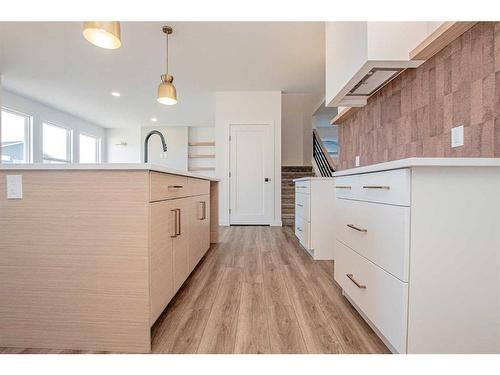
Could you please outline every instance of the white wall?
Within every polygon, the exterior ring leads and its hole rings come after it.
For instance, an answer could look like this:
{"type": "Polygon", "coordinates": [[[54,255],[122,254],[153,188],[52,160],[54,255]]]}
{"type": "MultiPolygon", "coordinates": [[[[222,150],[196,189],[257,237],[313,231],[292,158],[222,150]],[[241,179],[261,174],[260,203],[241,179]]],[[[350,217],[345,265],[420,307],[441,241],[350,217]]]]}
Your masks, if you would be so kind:
{"type": "Polygon", "coordinates": [[[230,124],[270,124],[274,127],[275,159],[274,177],[275,185],[275,196],[274,219],[273,225],[281,225],[281,113],[282,95],[280,91],[256,91],[252,92],[216,92],[215,126],[216,146],[216,176],[221,180],[219,188],[219,220],[221,225],[229,225],[228,211],[229,207],[229,183],[228,179],[229,167],[229,149],[228,144],[229,130],[230,124]]]}
{"type": "Polygon", "coordinates": [[[101,138],[101,160],[105,162],[107,153],[106,150],[106,132],[104,128],[90,122],[36,101],[13,93],[6,90],[2,90],[2,107],[10,109],[30,115],[33,121],[32,126],[32,159],[34,163],[42,163],[42,122],[49,122],[56,125],[60,125],[73,130],[73,162],[77,163],[79,160],[79,134],[83,133],[101,138]]]}
{"type": "Polygon", "coordinates": [[[116,129],[112,128],[106,129],[107,147],[107,161],[111,163],[140,163],[142,158],[141,149],[141,130],[138,126],[137,128],[116,129]],[[121,145],[121,143],[126,143],[126,145],[121,145]]]}
{"type": "Polygon", "coordinates": [[[317,107],[318,101],[322,101],[322,96],[315,94],[282,94],[282,166],[310,166],[312,155],[312,133],[313,115],[314,111],[317,107]]]}

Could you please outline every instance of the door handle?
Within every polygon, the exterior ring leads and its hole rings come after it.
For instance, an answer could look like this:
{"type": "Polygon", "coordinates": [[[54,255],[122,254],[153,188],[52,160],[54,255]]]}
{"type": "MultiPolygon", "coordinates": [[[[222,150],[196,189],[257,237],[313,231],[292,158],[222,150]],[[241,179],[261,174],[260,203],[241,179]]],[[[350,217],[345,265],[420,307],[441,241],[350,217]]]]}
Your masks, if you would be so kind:
{"type": "Polygon", "coordinates": [[[266,182],[270,182],[271,180],[271,178],[267,178],[267,177],[263,180],[266,182]]]}
{"type": "Polygon", "coordinates": [[[178,216],[178,233],[176,233],[177,236],[181,235],[181,209],[176,209],[178,216]]]}
{"type": "Polygon", "coordinates": [[[177,237],[177,209],[173,209],[172,208],[171,213],[173,213],[174,225],[174,234],[169,237],[173,238],[177,237]]]}
{"type": "Polygon", "coordinates": [[[206,218],[206,203],[205,201],[201,201],[199,202],[201,206],[202,214],[200,218],[198,219],[201,220],[205,220],[206,218]]]}

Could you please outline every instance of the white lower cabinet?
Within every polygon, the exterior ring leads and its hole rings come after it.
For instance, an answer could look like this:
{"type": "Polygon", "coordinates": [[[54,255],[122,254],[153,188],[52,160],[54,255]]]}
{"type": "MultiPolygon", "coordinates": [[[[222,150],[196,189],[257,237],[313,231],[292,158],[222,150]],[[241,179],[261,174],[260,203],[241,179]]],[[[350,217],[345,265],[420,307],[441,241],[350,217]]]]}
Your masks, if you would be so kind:
{"type": "Polygon", "coordinates": [[[330,260],[334,259],[335,238],[334,231],[331,224],[334,219],[334,214],[335,192],[333,178],[309,177],[295,180],[295,234],[303,248],[316,260],[330,260]]]}
{"type": "Polygon", "coordinates": [[[346,296],[394,353],[500,353],[500,264],[499,260],[500,237],[500,163],[492,159],[437,159],[415,158],[334,173],[337,196],[335,200],[335,217],[336,237],[334,277],[346,296]],[[408,166],[400,169],[391,169],[391,164],[408,166]]]}
{"type": "Polygon", "coordinates": [[[336,246],[335,279],[352,301],[367,317],[394,348],[398,352],[406,352],[407,313],[408,284],[401,281],[354,251],[339,241],[336,246]]]}

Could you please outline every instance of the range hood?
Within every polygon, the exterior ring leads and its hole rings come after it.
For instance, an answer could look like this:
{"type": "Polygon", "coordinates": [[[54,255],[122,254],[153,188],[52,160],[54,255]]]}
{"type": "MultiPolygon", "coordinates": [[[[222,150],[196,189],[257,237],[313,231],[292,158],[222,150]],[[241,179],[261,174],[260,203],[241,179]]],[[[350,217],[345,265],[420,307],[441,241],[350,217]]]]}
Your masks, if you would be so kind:
{"type": "Polygon", "coordinates": [[[384,86],[395,77],[405,69],[399,68],[373,68],[352,88],[346,96],[350,97],[363,96],[370,96],[384,86]]]}

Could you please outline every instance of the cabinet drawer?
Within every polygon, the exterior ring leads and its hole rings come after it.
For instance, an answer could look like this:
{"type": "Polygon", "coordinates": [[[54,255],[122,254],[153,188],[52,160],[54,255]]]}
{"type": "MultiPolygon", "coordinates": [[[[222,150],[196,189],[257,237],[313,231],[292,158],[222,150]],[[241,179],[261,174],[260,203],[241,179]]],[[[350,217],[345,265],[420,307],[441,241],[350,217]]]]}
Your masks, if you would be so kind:
{"type": "Polygon", "coordinates": [[[296,217],[295,224],[295,233],[300,242],[302,246],[308,250],[310,250],[311,246],[310,245],[310,230],[309,226],[310,226],[309,222],[305,220],[306,219],[300,217],[296,217]]]}
{"type": "Polygon", "coordinates": [[[196,178],[188,178],[187,187],[188,185],[188,191],[189,195],[202,195],[209,194],[210,190],[210,181],[196,178]]]}
{"type": "Polygon", "coordinates": [[[405,207],[342,199],[336,199],[337,231],[337,238],[345,244],[371,261],[403,281],[408,281],[410,229],[410,207],[405,207]]]}
{"type": "Polygon", "coordinates": [[[302,181],[296,181],[295,184],[295,191],[298,192],[306,194],[309,194],[310,192],[310,182],[309,180],[306,180],[302,181]]]}
{"type": "Polygon", "coordinates": [[[173,175],[154,172],[150,172],[150,201],[155,201],[189,196],[188,178],[184,176],[173,175]]]}
{"type": "Polygon", "coordinates": [[[342,198],[359,200],[380,203],[408,206],[410,205],[410,168],[401,169],[379,172],[347,176],[335,177],[336,196],[342,198]]]}
{"type": "Polygon", "coordinates": [[[298,217],[305,219],[306,221],[310,221],[310,196],[311,195],[298,192],[296,192],[295,197],[295,216],[298,217]]]}
{"type": "Polygon", "coordinates": [[[340,242],[337,242],[336,255],[334,274],[337,282],[356,305],[398,352],[406,353],[407,312],[408,298],[408,284],[399,280],[367,260],[340,242]]]}

